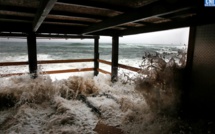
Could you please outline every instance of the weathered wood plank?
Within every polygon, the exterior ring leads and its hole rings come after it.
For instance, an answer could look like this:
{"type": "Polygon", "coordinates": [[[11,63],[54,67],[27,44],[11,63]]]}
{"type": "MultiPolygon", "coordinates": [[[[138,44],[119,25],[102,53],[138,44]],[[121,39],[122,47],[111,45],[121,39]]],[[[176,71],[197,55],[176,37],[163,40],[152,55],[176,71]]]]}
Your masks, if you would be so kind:
{"type": "Polygon", "coordinates": [[[83,68],[79,69],[74,69],[62,70],[58,70],[48,71],[44,71],[41,73],[48,74],[52,74],[65,73],[78,72],[92,71],[95,69],[93,68],[83,68]]]}
{"type": "Polygon", "coordinates": [[[121,64],[118,64],[119,67],[125,69],[136,72],[139,72],[141,69],[129,66],[121,64]]]}
{"type": "Polygon", "coordinates": [[[92,62],[95,60],[93,59],[73,59],[71,60],[48,60],[38,61],[38,64],[50,64],[63,63],[69,63],[82,62],[92,62]]]}
{"type": "Polygon", "coordinates": [[[111,73],[102,69],[98,69],[98,71],[103,73],[106,74],[110,74],[111,76],[111,73]]]}
{"type": "Polygon", "coordinates": [[[26,62],[2,62],[1,61],[0,66],[15,66],[24,65],[28,65],[28,64],[27,60],[26,62]]]}
{"type": "Polygon", "coordinates": [[[20,75],[27,74],[25,73],[12,73],[10,74],[0,74],[0,77],[7,77],[20,75]]]}
{"type": "MultiPolygon", "coordinates": [[[[141,69],[134,67],[122,64],[118,64],[118,67],[132,71],[137,72],[139,72],[141,69]]],[[[111,62],[99,59],[98,61],[101,63],[109,65],[113,65],[112,64],[111,62]]]]}
{"type": "MultiPolygon", "coordinates": [[[[72,69],[64,70],[60,70],[46,71],[40,72],[40,74],[53,74],[64,73],[79,72],[92,71],[95,69],[93,68],[83,68],[81,69],[72,69]]],[[[0,77],[7,77],[11,76],[20,75],[27,74],[25,73],[13,73],[9,74],[0,74],[0,77]]]]}
{"type": "MultiPolygon", "coordinates": [[[[41,64],[51,64],[64,63],[68,63],[83,62],[92,62],[95,60],[93,59],[75,59],[71,60],[47,60],[39,61],[36,63],[41,64]]],[[[1,61],[0,66],[15,66],[24,65],[28,65],[28,62],[26,61],[22,61],[20,62],[2,62],[1,61]]]]}
{"type": "Polygon", "coordinates": [[[111,65],[113,64],[111,62],[100,59],[98,59],[99,62],[104,64],[111,65]]]}

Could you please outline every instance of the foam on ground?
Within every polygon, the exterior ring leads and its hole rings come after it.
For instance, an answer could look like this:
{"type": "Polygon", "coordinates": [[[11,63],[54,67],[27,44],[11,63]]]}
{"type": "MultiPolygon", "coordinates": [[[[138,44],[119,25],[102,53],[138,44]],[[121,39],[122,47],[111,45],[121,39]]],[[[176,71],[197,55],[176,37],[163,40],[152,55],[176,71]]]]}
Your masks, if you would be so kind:
{"type": "MultiPolygon", "coordinates": [[[[142,94],[135,90],[135,84],[130,83],[124,84],[120,80],[116,83],[112,83],[109,75],[100,74],[94,78],[91,73],[79,76],[83,81],[83,83],[89,81],[99,90],[95,94],[91,92],[87,94],[82,92],[76,92],[77,90],[81,90],[81,86],[72,86],[68,84],[71,80],[75,78],[74,76],[64,79],[52,79],[47,75],[41,75],[36,79],[32,79],[27,75],[17,77],[5,78],[0,78],[0,99],[3,99],[6,103],[1,103],[0,114],[0,133],[10,134],[11,133],[39,133],[37,134],[44,133],[65,133],[84,134],[88,133],[97,134],[94,130],[98,122],[121,129],[126,134],[145,134],[170,133],[172,128],[177,122],[174,118],[158,115],[151,111],[142,94]],[[77,94],[86,96],[86,100],[78,99],[77,94]],[[96,108],[101,114],[100,116],[96,111],[93,111],[92,107],[96,108]],[[92,106],[90,108],[88,104],[92,106]]],[[[85,84],[84,88],[93,87],[85,84]]]]}

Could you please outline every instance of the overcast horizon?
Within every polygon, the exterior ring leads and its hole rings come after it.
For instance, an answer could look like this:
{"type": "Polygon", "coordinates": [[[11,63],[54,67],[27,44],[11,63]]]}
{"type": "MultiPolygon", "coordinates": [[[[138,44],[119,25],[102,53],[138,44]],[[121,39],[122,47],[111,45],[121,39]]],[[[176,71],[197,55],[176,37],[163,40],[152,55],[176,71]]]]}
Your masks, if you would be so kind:
{"type": "MultiPolygon", "coordinates": [[[[186,44],[187,46],[188,42],[189,29],[188,27],[186,28],[182,28],[170,30],[161,31],[157,32],[144,33],[144,34],[131,35],[122,37],[119,38],[119,43],[132,43],[136,44],[140,43],[147,44],[183,44],[181,45],[186,44]]],[[[37,39],[37,42],[77,42],[84,43],[93,42],[93,39],[66,39],[54,39],[50,38],[52,39],[37,39]]],[[[26,39],[4,38],[0,38],[0,41],[5,42],[3,41],[18,42],[22,42],[26,41],[26,39]]],[[[100,36],[99,42],[104,43],[111,43],[113,38],[105,36],[100,36]]]]}

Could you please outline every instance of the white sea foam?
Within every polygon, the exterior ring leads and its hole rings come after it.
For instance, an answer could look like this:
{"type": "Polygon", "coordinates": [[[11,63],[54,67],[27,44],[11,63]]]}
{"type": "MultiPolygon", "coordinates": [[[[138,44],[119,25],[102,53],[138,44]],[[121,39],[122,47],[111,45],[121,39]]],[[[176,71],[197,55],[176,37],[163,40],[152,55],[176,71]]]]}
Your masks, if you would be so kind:
{"type": "Polygon", "coordinates": [[[168,131],[174,124],[171,119],[158,117],[149,111],[149,108],[143,96],[136,91],[134,84],[124,84],[119,81],[119,82],[113,84],[110,80],[110,75],[105,75],[101,74],[95,77],[93,77],[92,73],[84,73],[81,77],[85,79],[91,79],[95,82],[95,86],[100,90],[97,96],[91,96],[87,97],[87,101],[101,112],[101,117],[83,102],[75,99],[68,99],[61,95],[62,90],[68,90],[68,85],[69,79],[53,80],[48,76],[39,76],[37,79],[33,80],[27,75],[8,78],[1,78],[0,81],[2,83],[0,87],[0,98],[4,97],[4,95],[9,96],[9,100],[14,99],[15,106],[3,109],[0,110],[0,133],[75,133],[79,134],[92,133],[97,133],[93,131],[99,121],[107,125],[120,127],[125,133],[132,134],[146,133],[155,134],[160,131],[168,131]]]}
{"type": "MultiPolygon", "coordinates": [[[[161,132],[166,133],[171,133],[170,129],[178,122],[170,117],[160,116],[152,111],[147,99],[153,99],[153,93],[147,98],[144,93],[144,91],[138,91],[134,82],[128,82],[126,73],[130,73],[129,78],[133,81],[137,77],[137,73],[132,73],[123,69],[119,69],[119,81],[112,84],[110,75],[99,74],[98,76],[93,77],[93,72],[85,73],[84,72],[59,74],[49,75],[45,74],[39,75],[38,79],[32,79],[27,74],[28,67],[26,66],[24,70],[19,67],[14,68],[8,67],[0,69],[0,74],[5,73],[18,72],[22,71],[27,73],[24,75],[7,78],[0,78],[0,99],[7,103],[1,103],[0,116],[0,133],[75,133],[82,134],[89,133],[95,133],[94,129],[97,123],[101,122],[107,125],[118,127],[125,133],[132,134],[156,134],[161,132]],[[85,95],[86,101],[78,99],[77,95],[83,93],[82,91],[90,90],[95,88],[99,90],[93,95],[85,95]],[[92,107],[97,108],[93,113],[92,107]],[[101,115],[97,114],[99,110],[101,115]],[[72,76],[80,76],[78,77],[70,77],[72,76]],[[92,106],[90,108],[88,103],[92,106]]],[[[69,69],[78,69],[90,67],[93,67],[93,63],[73,63],[69,64],[59,64],[39,65],[39,71],[43,71],[69,69]]],[[[133,56],[125,58],[119,58],[119,63],[139,68],[142,62],[142,57],[136,58],[133,56]]],[[[54,60],[57,56],[53,54],[38,54],[38,60],[54,60]]],[[[4,61],[21,61],[28,56],[11,56],[5,58],[4,61]]],[[[100,64],[100,68],[110,72],[112,68],[108,65],[100,64]]],[[[65,54],[57,58],[58,59],[67,54],[65,54]]],[[[172,100],[164,95],[167,99],[172,100]]],[[[76,57],[79,57],[77,53],[76,57]]]]}
{"type": "Polygon", "coordinates": [[[18,61],[27,61],[27,55],[16,56],[12,56],[10,55],[6,56],[6,54],[1,54],[0,57],[1,55],[0,62],[10,62],[15,61],[13,62],[18,61]]]}

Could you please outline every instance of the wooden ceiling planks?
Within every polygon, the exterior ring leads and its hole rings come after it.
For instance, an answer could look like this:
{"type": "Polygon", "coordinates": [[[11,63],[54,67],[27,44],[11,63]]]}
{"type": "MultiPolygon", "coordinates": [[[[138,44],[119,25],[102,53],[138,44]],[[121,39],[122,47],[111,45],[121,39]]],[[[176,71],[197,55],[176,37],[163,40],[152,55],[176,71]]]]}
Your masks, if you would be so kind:
{"type": "Polygon", "coordinates": [[[204,8],[201,2],[195,2],[195,0],[86,0],[45,0],[0,0],[0,32],[25,32],[34,31],[37,33],[52,33],[92,35],[105,35],[110,36],[117,35],[127,35],[160,30],[164,30],[179,27],[190,26],[198,22],[201,17],[205,18],[205,23],[213,23],[213,20],[208,19],[213,15],[210,9],[204,8]],[[51,2],[51,5],[48,6],[47,2],[51,2]],[[39,2],[44,2],[47,4],[42,4],[39,2]]]}

